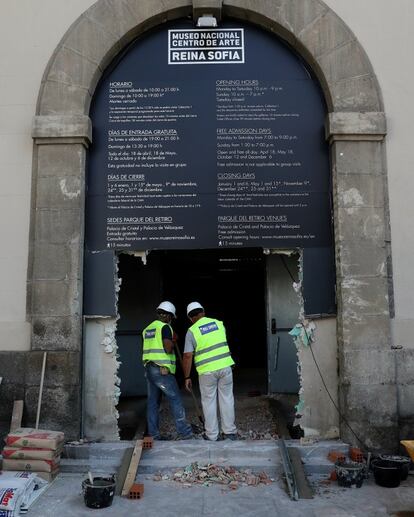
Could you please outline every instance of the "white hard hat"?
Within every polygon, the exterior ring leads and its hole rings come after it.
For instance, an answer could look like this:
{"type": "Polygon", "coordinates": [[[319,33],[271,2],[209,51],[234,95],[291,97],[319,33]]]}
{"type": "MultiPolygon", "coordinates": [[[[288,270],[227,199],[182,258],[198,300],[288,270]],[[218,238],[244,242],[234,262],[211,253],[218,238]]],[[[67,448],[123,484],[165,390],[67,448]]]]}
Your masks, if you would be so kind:
{"type": "Polygon", "coordinates": [[[204,309],[202,305],[198,302],[191,302],[187,307],[187,315],[189,315],[193,310],[200,309],[203,311],[204,311],[204,309]]]}
{"type": "Polygon", "coordinates": [[[162,310],[166,312],[171,313],[176,319],[176,309],[174,305],[171,302],[167,301],[162,301],[157,308],[157,310],[162,310]]]}

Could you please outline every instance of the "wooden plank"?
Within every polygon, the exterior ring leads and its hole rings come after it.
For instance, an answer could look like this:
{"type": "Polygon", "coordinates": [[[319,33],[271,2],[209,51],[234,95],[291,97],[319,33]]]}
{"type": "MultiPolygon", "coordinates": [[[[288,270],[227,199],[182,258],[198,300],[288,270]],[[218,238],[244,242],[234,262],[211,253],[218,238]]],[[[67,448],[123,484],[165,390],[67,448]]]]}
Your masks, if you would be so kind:
{"type": "Polygon", "coordinates": [[[45,372],[46,362],[47,356],[47,352],[44,352],[43,357],[42,369],[41,374],[39,393],[37,411],[36,418],[36,422],[35,429],[38,429],[39,427],[40,413],[42,401],[43,392],[43,388],[45,372]]]}
{"type": "Polygon", "coordinates": [[[125,480],[121,495],[126,497],[129,493],[130,489],[135,481],[137,471],[142,452],[142,440],[137,440],[132,455],[127,474],[125,480]]]}
{"type": "Polygon", "coordinates": [[[127,473],[131,460],[132,454],[135,448],[131,447],[126,449],[125,449],[121,463],[118,472],[115,491],[115,496],[120,496],[122,489],[124,485],[127,473]]]}
{"type": "Polygon", "coordinates": [[[313,493],[310,487],[305,474],[302,461],[299,450],[293,447],[289,447],[288,451],[290,458],[293,471],[295,476],[299,499],[313,499],[313,493]]]}
{"type": "Polygon", "coordinates": [[[134,440],[138,440],[143,438],[144,437],[147,425],[146,416],[142,415],[137,426],[134,437],[134,440]]]}
{"type": "Polygon", "coordinates": [[[22,418],[23,414],[23,400],[15,400],[14,402],[12,416],[10,428],[10,431],[14,431],[16,429],[21,427],[22,418]]]}

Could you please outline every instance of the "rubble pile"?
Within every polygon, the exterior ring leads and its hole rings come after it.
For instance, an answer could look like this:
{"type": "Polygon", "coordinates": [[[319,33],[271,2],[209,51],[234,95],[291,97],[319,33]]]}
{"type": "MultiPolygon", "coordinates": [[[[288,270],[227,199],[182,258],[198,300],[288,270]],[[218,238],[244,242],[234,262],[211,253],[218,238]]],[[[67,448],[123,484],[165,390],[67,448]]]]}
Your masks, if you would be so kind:
{"type": "MultiPolygon", "coordinates": [[[[256,397],[236,397],[235,404],[236,422],[236,426],[238,430],[238,438],[244,440],[277,440],[279,437],[277,421],[274,414],[270,411],[268,398],[265,396],[258,396],[256,397]]],[[[174,421],[167,402],[163,400],[161,405],[160,416],[160,431],[162,435],[173,439],[176,433],[175,428],[174,421]]],[[[196,428],[200,426],[200,422],[191,404],[186,406],[186,415],[188,420],[193,427],[193,431],[197,434],[196,428]]]]}
{"type": "Polygon", "coordinates": [[[174,481],[180,483],[186,487],[197,485],[209,486],[213,484],[220,484],[232,490],[236,489],[240,486],[257,486],[260,484],[268,485],[275,481],[264,472],[257,474],[252,473],[251,469],[239,470],[230,466],[222,466],[214,464],[201,465],[196,462],[189,465],[184,468],[175,470],[173,474],[165,474],[157,473],[152,479],[155,481],[174,481]]]}

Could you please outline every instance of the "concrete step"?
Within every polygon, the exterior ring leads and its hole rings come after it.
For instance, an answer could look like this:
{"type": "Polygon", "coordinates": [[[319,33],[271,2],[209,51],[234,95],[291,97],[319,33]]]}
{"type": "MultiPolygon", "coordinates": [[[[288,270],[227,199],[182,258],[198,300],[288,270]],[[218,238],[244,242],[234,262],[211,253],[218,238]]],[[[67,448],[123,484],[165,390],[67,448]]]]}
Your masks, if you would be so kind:
{"type": "MultiPolygon", "coordinates": [[[[282,472],[281,458],[277,442],[268,440],[254,441],[245,440],[212,442],[201,440],[190,440],[186,441],[156,441],[153,448],[143,451],[139,466],[139,473],[146,473],[163,472],[178,468],[182,468],[192,463],[228,465],[241,469],[251,468],[255,471],[263,470],[271,475],[276,475],[282,472]]],[[[66,472],[85,472],[89,470],[98,472],[113,473],[117,471],[121,463],[125,449],[134,446],[134,442],[119,442],[65,446],[65,452],[61,464],[61,471],[66,472]]],[[[328,441],[321,441],[310,445],[302,446],[298,440],[287,440],[286,446],[299,448],[306,475],[329,475],[333,468],[333,464],[326,458],[332,449],[348,454],[349,445],[336,440],[328,441]]]]}

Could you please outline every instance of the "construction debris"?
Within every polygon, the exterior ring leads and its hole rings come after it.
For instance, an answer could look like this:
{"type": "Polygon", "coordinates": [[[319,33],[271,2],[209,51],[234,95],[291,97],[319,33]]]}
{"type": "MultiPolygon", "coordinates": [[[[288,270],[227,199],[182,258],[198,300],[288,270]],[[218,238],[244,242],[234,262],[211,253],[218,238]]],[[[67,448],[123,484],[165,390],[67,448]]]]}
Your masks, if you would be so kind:
{"type": "Polygon", "coordinates": [[[229,490],[234,490],[241,486],[257,486],[260,484],[268,485],[275,481],[264,472],[258,474],[254,474],[251,469],[239,470],[230,466],[222,466],[214,464],[200,465],[197,461],[183,468],[175,470],[172,474],[165,474],[157,473],[152,479],[155,481],[174,481],[180,483],[186,487],[197,485],[209,486],[213,484],[220,484],[226,486],[229,490]]]}
{"type": "MultiPolygon", "coordinates": [[[[277,440],[279,436],[278,422],[274,414],[269,407],[269,397],[265,396],[247,397],[235,397],[236,405],[236,425],[238,432],[238,439],[247,440],[277,440]]],[[[164,399],[161,404],[160,417],[160,434],[169,439],[173,439],[176,435],[174,421],[167,403],[164,399]]],[[[191,404],[186,407],[186,414],[187,418],[191,424],[197,439],[198,433],[200,438],[203,431],[201,427],[196,413],[191,404]]]]}

